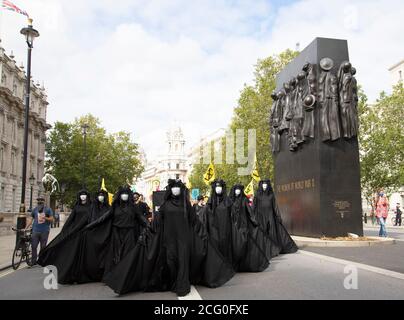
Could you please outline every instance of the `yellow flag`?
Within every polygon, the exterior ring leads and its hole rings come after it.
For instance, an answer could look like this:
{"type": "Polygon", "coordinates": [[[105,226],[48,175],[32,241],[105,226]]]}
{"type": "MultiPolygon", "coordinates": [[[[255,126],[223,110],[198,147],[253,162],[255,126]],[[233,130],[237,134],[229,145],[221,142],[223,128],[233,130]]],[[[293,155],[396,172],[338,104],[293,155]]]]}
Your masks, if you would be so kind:
{"type": "Polygon", "coordinates": [[[248,196],[253,195],[254,193],[254,179],[252,179],[250,183],[247,186],[244,191],[245,195],[248,196]]]}
{"type": "Polygon", "coordinates": [[[105,182],[104,178],[102,179],[101,190],[102,190],[107,192],[108,194],[108,200],[110,205],[112,204],[113,198],[113,194],[109,193],[106,188],[105,186],[105,182]]]}
{"type": "Polygon", "coordinates": [[[101,190],[107,191],[106,187],[105,186],[105,182],[104,178],[102,179],[101,190]]]}
{"type": "Polygon", "coordinates": [[[255,181],[259,182],[261,179],[258,172],[257,165],[257,158],[255,154],[255,157],[253,169],[251,175],[251,176],[255,181]]]}
{"type": "Polygon", "coordinates": [[[215,171],[213,163],[210,163],[210,164],[203,178],[204,178],[204,182],[208,185],[213,181],[215,180],[215,171]]]}

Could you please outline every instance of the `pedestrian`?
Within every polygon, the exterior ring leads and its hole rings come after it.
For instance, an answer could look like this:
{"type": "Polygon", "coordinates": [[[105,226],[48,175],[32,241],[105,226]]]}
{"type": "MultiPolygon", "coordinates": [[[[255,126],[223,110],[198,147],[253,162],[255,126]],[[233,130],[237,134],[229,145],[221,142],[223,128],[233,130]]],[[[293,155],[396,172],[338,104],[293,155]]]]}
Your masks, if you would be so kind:
{"type": "Polygon", "coordinates": [[[145,203],[143,195],[138,193],[139,192],[135,192],[133,196],[134,201],[135,205],[138,209],[149,222],[150,222],[152,217],[152,213],[150,208],[146,202],[145,203]]]}
{"type": "Polygon", "coordinates": [[[402,211],[400,209],[400,204],[398,203],[397,202],[395,211],[396,217],[396,221],[395,226],[401,226],[402,218],[401,219],[402,213],[402,211]]]}
{"type": "Polygon", "coordinates": [[[50,231],[50,227],[54,220],[53,213],[50,208],[45,206],[45,201],[44,197],[39,196],[37,199],[37,206],[32,210],[31,214],[31,218],[26,227],[27,230],[32,226],[32,237],[31,241],[32,247],[32,265],[35,265],[37,262],[37,254],[38,256],[37,248],[40,243],[40,252],[46,247],[50,231]]]}
{"type": "Polygon", "coordinates": [[[54,212],[54,222],[53,220],[52,227],[55,228],[59,228],[60,223],[60,219],[59,208],[57,205],[54,212]]]}
{"type": "Polygon", "coordinates": [[[376,201],[376,217],[380,225],[379,237],[387,237],[387,233],[385,224],[388,215],[389,207],[389,203],[387,198],[383,191],[380,191],[378,197],[376,201]]]}
{"type": "Polygon", "coordinates": [[[205,200],[203,196],[199,195],[197,198],[197,201],[193,206],[195,213],[203,225],[206,226],[206,217],[205,210],[201,210],[205,208],[205,200]]]}

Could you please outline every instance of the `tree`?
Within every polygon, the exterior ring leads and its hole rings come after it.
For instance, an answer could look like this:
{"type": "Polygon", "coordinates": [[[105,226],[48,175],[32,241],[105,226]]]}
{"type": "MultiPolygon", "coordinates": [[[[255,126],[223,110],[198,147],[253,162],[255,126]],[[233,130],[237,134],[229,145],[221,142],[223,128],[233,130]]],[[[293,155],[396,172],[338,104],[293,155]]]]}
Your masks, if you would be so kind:
{"type": "Polygon", "coordinates": [[[403,84],[400,83],[394,87],[391,95],[382,92],[379,98],[374,105],[367,104],[366,98],[362,98],[359,106],[360,128],[359,134],[360,150],[361,174],[361,181],[362,191],[369,204],[373,206],[373,195],[382,188],[388,193],[396,190],[404,185],[404,138],[402,122],[404,118],[404,91],[403,84]]]}
{"type": "MultiPolygon", "coordinates": [[[[75,196],[78,190],[82,188],[82,167],[84,156],[82,128],[83,123],[89,126],[87,130],[87,146],[85,166],[86,187],[91,192],[96,192],[100,187],[101,179],[105,178],[108,190],[113,193],[119,186],[131,181],[140,175],[143,170],[139,157],[138,145],[130,141],[130,134],[122,131],[114,134],[107,134],[105,129],[101,127],[99,120],[90,114],[77,119],[71,123],[56,122],[47,139],[46,148],[47,159],[45,165],[46,171],[56,177],[60,184],[64,182],[67,186],[64,196],[64,201],[71,204],[75,200],[75,196]]],[[[55,196],[59,198],[60,194],[55,196]]]]}
{"type": "MultiPolygon", "coordinates": [[[[255,67],[253,85],[245,85],[241,91],[237,106],[233,112],[233,117],[229,125],[228,129],[234,132],[238,129],[245,129],[245,136],[244,149],[247,150],[247,129],[256,129],[256,144],[258,169],[262,179],[268,177],[273,178],[273,163],[272,154],[270,148],[270,137],[268,120],[272,104],[271,93],[275,90],[276,84],[276,75],[292,60],[298,55],[298,51],[293,51],[288,49],[278,55],[274,55],[258,61],[255,67]]],[[[216,177],[226,180],[228,187],[238,182],[247,185],[251,179],[250,175],[244,176],[238,176],[237,169],[241,165],[237,164],[229,164],[224,161],[224,164],[215,164],[216,172],[216,177]]],[[[206,170],[208,165],[199,163],[194,166],[190,177],[190,181],[193,187],[201,187],[203,191],[207,189],[203,181],[203,174],[206,170]]],[[[222,145],[223,159],[225,159],[226,149],[226,142],[223,138],[222,145]]]]}

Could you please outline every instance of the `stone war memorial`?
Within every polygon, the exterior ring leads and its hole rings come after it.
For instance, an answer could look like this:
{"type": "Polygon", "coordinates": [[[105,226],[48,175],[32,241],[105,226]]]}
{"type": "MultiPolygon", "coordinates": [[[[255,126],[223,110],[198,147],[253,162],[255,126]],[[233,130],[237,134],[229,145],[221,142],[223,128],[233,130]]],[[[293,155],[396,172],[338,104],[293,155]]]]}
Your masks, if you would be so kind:
{"type": "Polygon", "coordinates": [[[330,237],[345,236],[351,232],[363,237],[358,138],[358,99],[357,84],[355,76],[356,70],[349,61],[347,40],[317,38],[309,45],[276,76],[276,91],[272,95],[273,103],[269,121],[271,133],[271,145],[275,166],[275,191],[285,226],[294,235],[313,237],[325,236],[330,237]]]}

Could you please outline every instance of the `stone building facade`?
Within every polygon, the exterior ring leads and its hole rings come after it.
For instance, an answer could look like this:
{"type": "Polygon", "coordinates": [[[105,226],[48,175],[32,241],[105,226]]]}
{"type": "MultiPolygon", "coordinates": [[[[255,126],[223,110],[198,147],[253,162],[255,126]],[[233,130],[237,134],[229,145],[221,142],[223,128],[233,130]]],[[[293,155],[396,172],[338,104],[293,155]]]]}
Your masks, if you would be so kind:
{"type": "MultiPolygon", "coordinates": [[[[0,156],[0,213],[14,212],[18,212],[21,199],[21,188],[22,176],[25,106],[25,94],[26,74],[23,66],[17,66],[16,62],[13,55],[6,55],[0,41],[0,156]]],[[[41,186],[41,181],[44,171],[46,131],[51,127],[46,121],[48,103],[46,93],[44,87],[31,82],[31,91],[28,146],[27,173],[26,194],[25,204],[28,209],[30,199],[30,186],[29,177],[34,176],[35,182],[33,188],[33,204],[41,186]]]]}
{"type": "Polygon", "coordinates": [[[185,182],[187,181],[188,164],[187,163],[188,159],[186,154],[185,145],[185,139],[181,127],[175,127],[167,131],[167,150],[165,154],[160,156],[154,161],[148,163],[145,156],[144,161],[145,170],[139,179],[135,182],[136,190],[144,195],[149,203],[151,199],[152,192],[158,190],[164,190],[167,184],[168,179],[180,179],[185,182]]]}

